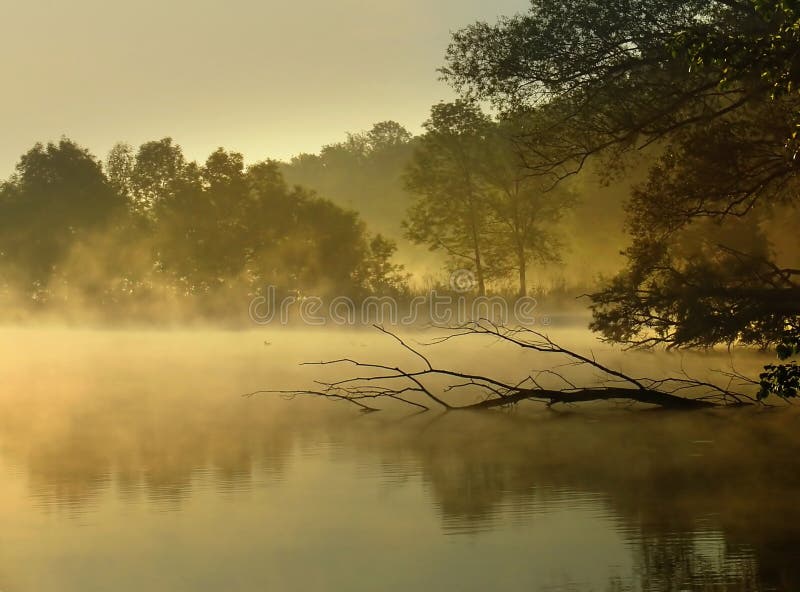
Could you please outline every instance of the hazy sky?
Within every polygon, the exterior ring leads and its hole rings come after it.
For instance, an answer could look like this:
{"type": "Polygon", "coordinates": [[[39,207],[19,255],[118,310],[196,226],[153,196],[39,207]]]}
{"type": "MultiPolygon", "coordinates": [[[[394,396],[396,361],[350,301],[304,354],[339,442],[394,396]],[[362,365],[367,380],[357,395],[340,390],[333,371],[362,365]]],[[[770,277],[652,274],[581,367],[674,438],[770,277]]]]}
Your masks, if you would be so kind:
{"type": "Polygon", "coordinates": [[[437,75],[451,31],[478,19],[487,20],[525,10],[528,0],[326,0],[263,1],[249,0],[146,0],[122,2],[105,0],[9,0],[3,7],[3,31],[0,37],[0,68],[4,82],[0,100],[0,121],[3,137],[0,149],[0,177],[8,176],[21,153],[38,141],[56,140],[66,134],[101,157],[119,139],[135,144],[169,135],[177,139],[190,157],[201,159],[219,145],[243,152],[249,162],[267,157],[285,158],[302,151],[317,151],[321,145],[341,139],[346,131],[359,131],[380,120],[395,119],[416,132],[433,102],[453,96],[437,75]]]}

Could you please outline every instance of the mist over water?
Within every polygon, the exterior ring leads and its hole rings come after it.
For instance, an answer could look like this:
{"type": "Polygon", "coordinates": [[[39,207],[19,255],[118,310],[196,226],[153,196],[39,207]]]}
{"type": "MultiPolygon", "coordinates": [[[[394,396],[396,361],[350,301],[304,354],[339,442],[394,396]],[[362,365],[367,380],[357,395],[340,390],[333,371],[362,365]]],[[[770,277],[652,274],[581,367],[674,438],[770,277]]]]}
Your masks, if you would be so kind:
{"type": "Polygon", "coordinates": [[[0,592],[227,592],[276,591],[795,592],[800,590],[800,412],[800,0],[453,0],[390,2],[103,2],[8,2],[0,61],[9,83],[0,100],[4,139],[0,149],[0,592]]]}
{"type": "MultiPolygon", "coordinates": [[[[792,409],[736,410],[686,414],[602,407],[551,409],[530,403],[511,413],[414,414],[397,406],[366,416],[350,406],[318,400],[284,400],[276,396],[240,397],[252,390],[297,388],[321,373],[297,363],[351,355],[360,359],[411,362],[386,336],[355,330],[175,331],[27,329],[3,329],[4,388],[0,396],[0,587],[4,591],[336,589],[559,590],[789,590],[800,583],[796,568],[800,545],[796,503],[799,452],[795,434],[799,417],[792,409]]],[[[587,341],[582,332],[555,328],[554,335],[642,373],[726,365],[727,353],[703,357],[620,353],[587,341]]],[[[515,376],[538,363],[529,355],[501,355],[496,346],[461,348],[432,348],[435,360],[515,376]]],[[[734,360],[743,370],[764,360],[750,353],[734,360]]]]}

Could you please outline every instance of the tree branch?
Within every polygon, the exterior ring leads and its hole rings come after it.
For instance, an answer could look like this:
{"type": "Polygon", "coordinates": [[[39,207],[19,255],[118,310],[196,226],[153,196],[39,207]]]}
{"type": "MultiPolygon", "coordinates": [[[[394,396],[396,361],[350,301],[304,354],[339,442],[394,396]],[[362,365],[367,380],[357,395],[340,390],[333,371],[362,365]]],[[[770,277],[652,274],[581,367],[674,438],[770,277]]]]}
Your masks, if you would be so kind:
{"type": "MultiPolygon", "coordinates": [[[[378,410],[372,402],[381,399],[388,399],[428,411],[425,398],[448,411],[465,410],[486,410],[515,405],[524,401],[535,401],[549,405],[621,400],[673,409],[700,409],[717,407],[762,404],[753,396],[730,389],[736,375],[727,374],[728,384],[724,387],[710,382],[691,378],[684,371],[681,376],[658,379],[633,377],[598,361],[593,354],[581,354],[559,345],[542,333],[526,328],[508,328],[483,319],[462,326],[448,328],[448,334],[423,345],[433,346],[470,336],[488,337],[497,341],[562,359],[561,367],[588,367],[600,372],[600,377],[590,384],[579,384],[551,367],[539,370],[516,383],[511,383],[489,376],[435,367],[429,358],[384,327],[374,326],[377,330],[391,338],[423,364],[422,369],[404,369],[399,366],[362,362],[347,358],[309,364],[320,366],[348,365],[375,371],[369,375],[349,377],[329,382],[318,382],[321,388],[284,391],[259,391],[247,394],[272,393],[291,398],[303,395],[353,403],[365,412],[378,410]],[[470,402],[455,402],[456,394],[471,393],[480,400],[470,402]],[[539,382],[549,377],[561,384],[551,387],[539,382]],[[420,401],[409,395],[417,395],[420,401]]],[[[752,381],[742,381],[745,385],[752,386],[752,381]]]]}

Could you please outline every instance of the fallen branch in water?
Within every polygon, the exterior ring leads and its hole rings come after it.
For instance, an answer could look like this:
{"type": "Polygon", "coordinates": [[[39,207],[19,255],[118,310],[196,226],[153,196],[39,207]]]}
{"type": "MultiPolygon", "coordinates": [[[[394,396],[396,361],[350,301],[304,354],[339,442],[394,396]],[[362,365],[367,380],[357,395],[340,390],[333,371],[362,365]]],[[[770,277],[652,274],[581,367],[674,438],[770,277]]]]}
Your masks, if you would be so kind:
{"type": "Polygon", "coordinates": [[[675,409],[698,409],[729,406],[760,405],[756,397],[732,390],[733,382],[757,388],[758,383],[736,373],[723,374],[729,381],[725,387],[692,378],[684,372],[682,377],[661,379],[635,378],[601,363],[593,357],[583,355],[558,345],[543,333],[527,328],[507,328],[482,319],[451,330],[448,334],[429,343],[434,345],[469,336],[482,336],[562,359],[563,363],[554,367],[587,367],[599,372],[599,377],[592,385],[578,385],[553,368],[538,371],[513,384],[492,377],[434,367],[429,358],[395,334],[378,325],[374,327],[391,338],[418,359],[421,368],[414,370],[377,363],[367,363],[348,358],[303,364],[321,366],[346,365],[369,371],[368,374],[331,382],[317,382],[318,388],[286,391],[260,390],[245,396],[266,393],[279,394],[288,398],[307,395],[350,402],[366,412],[379,410],[373,403],[381,399],[393,400],[425,411],[436,405],[446,410],[482,410],[514,405],[524,401],[538,401],[548,405],[581,403],[597,401],[625,401],[675,409]],[[451,402],[454,394],[471,392],[478,402],[457,405],[451,402]],[[555,387],[542,384],[546,378],[557,381],[561,386],[555,387]]]}

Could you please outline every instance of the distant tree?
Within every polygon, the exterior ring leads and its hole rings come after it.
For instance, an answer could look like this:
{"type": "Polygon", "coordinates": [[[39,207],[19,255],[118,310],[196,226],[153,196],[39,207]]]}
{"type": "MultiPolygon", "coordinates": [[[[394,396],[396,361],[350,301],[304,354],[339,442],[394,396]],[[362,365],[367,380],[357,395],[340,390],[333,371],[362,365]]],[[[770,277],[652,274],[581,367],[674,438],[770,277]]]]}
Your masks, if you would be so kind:
{"type": "Polygon", "coordinates": [[[404,270],[404,266],[394,262],[393,258],[397,250],[396,243],[378,234],[368,240],[366,256],[359,274],[360,283],[368,294],[381,295],[401,296],[407,292],[409,275],[404,270]]]}
{"type": "Polygon", "coordinates": [[[410,203],[410,195],[405,192],[402,177],[405,169],[411,158],[415,141],[409,131],[395,121],[384,121],[376,124],[366,132],[348,134],[345,141],[327,145],[317,154],[301,154],[281,167],[288,181],[310,188],[341,206],[357,210],[371,228],[393,238],[399,238],[403,235],[400,223],[410,203]]]}
{"type": "Polygon", "coordinates": [[[109,181],[116,191],[127,200],[131,200],[133,195],[133,172],[135,165],[135,155],[132,146],[126,143],[121,142],[114,145],[107,155],[104,165],[105,173],[109,181]]]}
{"type": "Polygon", "coordinates": [[[203,217],[206,229],[198,245],[198,261],[206,268],[208,273],[223,277],[236,277],[241,273],[253,249],[251,227],[258,224],[259,220],[250,218],[252,209],[248,193],[243,154],[234,152],[228,152],[220,147],[208,157],[200,172],[204,187],[202,194],[202,205],[198,209],[206,211],[203,217]]]}
{"type": "Polygon", "coordinates": [[[145,212],[150,211],[161,201],[176,197],[183,192],[196,190],[200,183],[200,173],[196,164],[185,159],[182,148],[167,137],[157,141],[148,142],[140,146],[135,156],[135,160],[131,170],[129,183],[132,188],[132,200],[138,209],[145,212]]]}
{"type": "Polygon", "coordinates": [[[277,162],[267,161],[245,168],[243,155],[220,148],[212,153],[201,167],[185,159],[179,147],[168,138],[133,148],[122,143],[112,148],[104,167],[85,150],[65,138],[59,144],[37,145],[21,158],[15,174],[0,186],[0,289],[19,290],[42,301],[56,294],[90,299],[95,308],[129,302],[136,305],[138,298],[184,297],[201,298],[193,302],[192,310],[210,315],[231,313],[232,297],[243,298],[266,285],[309,293],[361,296],[374,293],[401,294],[406,280],[401,267],[391,261],[396,245],[379,235],[371,236],[357,213],[343,208],[303,187],[287,185],[277,162]]]}
{"type": "Polygon", "coordinates": [[[355,211],[343,209],[332,202],[313,195],[299,202],[298,228],[301,233],[308,248],[303,267],[305,273],[302,279],[304,285],[335,294],[352,295],[358,284],[356,279],[359,267],[366,256],[365,242],[365,226],[355,211]]]}
{"type": "Polygon", "coordinates": [[[575,196],[562,186],[553,187],[540,177],[530,175],[519,156],[513,138],[520,128],[517,121],[507,120],[497,123],[486,138],[488,146],[484,161],[476,170],[485,186],[491,218],[495,223],[497,231],[493,239],[496,246],[500,246],[510,268],[514,270],[518,279],[518,296],[526,296],[528,288],[527,272],[532,263],[546,264],[560,261],[564,245],[560,238],[559,224],[565,212],[575,205],[575,196]]]}
{"type": "Polygon", "coordinates": [[[412,134],[400,124],[394,121],[388,120],[374,124],[372,128],[363,136],[371,153],[402,147],[409,143],[412,139],[412,134]]]}
{"type": "Polygon", "coordinates": [[[396,246],[380,235],[369,237],[364,224],[355,211],[345,209],[299,186],[289,187],[281,175],[279,163],[265,162],[251,166],[246,173],[251,206],[247,219],[254,222],[248,232],[253,238],[253,258],[250,264],[250,275],[260,282],[279,280],[284,286],[306,292],[353,296],[358,296],[364,293],[385,294],[396,294],[403,290],[406,278],[402,275],[402,267],[391,262],[396,246]]]}
{"type": "Polygon", "coordinates": [[[200,171],[200,175],[205,187],[213,192],[217,191],[237,193],[242,193],[245,189],[245,175],[244,158],[241,153],[227,151],[220,147],[209,156],[200,171]]]}
{"type": "Polygon", "coordinates": [[[186,188],[160,200],[155,210],[160,239],[160,258],[169,272],[185,283],[190,291],[204,293],[231,283],[260,281],[306,292],[326,291],[349,294],[356,290],[358,271],[366,255],[365,230],[356,213],[345,210],[303,188],[287,186],[275,162],[258,163],[245,171],[242,155],[217,149],[199,170],[200,185],[186,188]]]}
{"type": "Polygon", "coordinates": [[[453,267],[463,267],[474,271],[479,294],[485,295],[487,281],[502,272],[493,249],[498,245],[491,239],[494,231],[486,186],[479,172],[487,157],[488,145],[485,138],[491,133],[492,122],[475,104],[460,100],[453,103],[439,103],[432,108],[430,118],[424,125],[426,133],[422,136],[406,175],[406,188],[418,197],[409,212],[406,228],[407,237],[416,242],[428,245],[431,250],[442,250],[447,254],[453,267]]]}
{"type": "MultiPolygon", "coordinates": [[[[240,273],[246,262],[247,239],[242,227],[247,221],[246,204],[248,200],[242,154],[229,153],[220,148],[209,156],[204,166],[199,169],[197,182],[185,183],[182,178],[164,180],[165,193],[154,194],[153,206],[157,239],[158,258],[164,268],[187,284],[191,291],[206,291],[235,277],[240,273]]],[[[183,165],[184,171],[192,165],[183,165]]]]}
{"type": "Polygon", "coordinates": [[[61,262],[65,260],[74,246],[103,230],[105,225],[122,210],[123,201],[104,175],[100,164],[92,154],[65,137],[57,143],[37,144],[21,157],[11,178],[0,186],[0,258],[3,275],[19,282],[21,287],[27,290],[33,287],[44,288],[61,262]]]}
{"type": "Polygon", "coordinates": [[[486,280],[503,279],[513,271],[518,281],[518,295],[525,296],[528,288],[527,272],[532,262],[545,263],[559,261],[562,247],[556,227],[564,212],[575,203],[570,193],[562,188],[555,189],[544,180],[530,175],[516,150],[513,136],[520,128],[520,122],[511,120],[493,121],[474,103],[460,101],[435,106],[407,175],[407,187],[419,196],[409,214],[408,235],[411,239],[447,253],[453,267],[464,266],[475,271],[479,292],[484,295],[486,280]]]}

